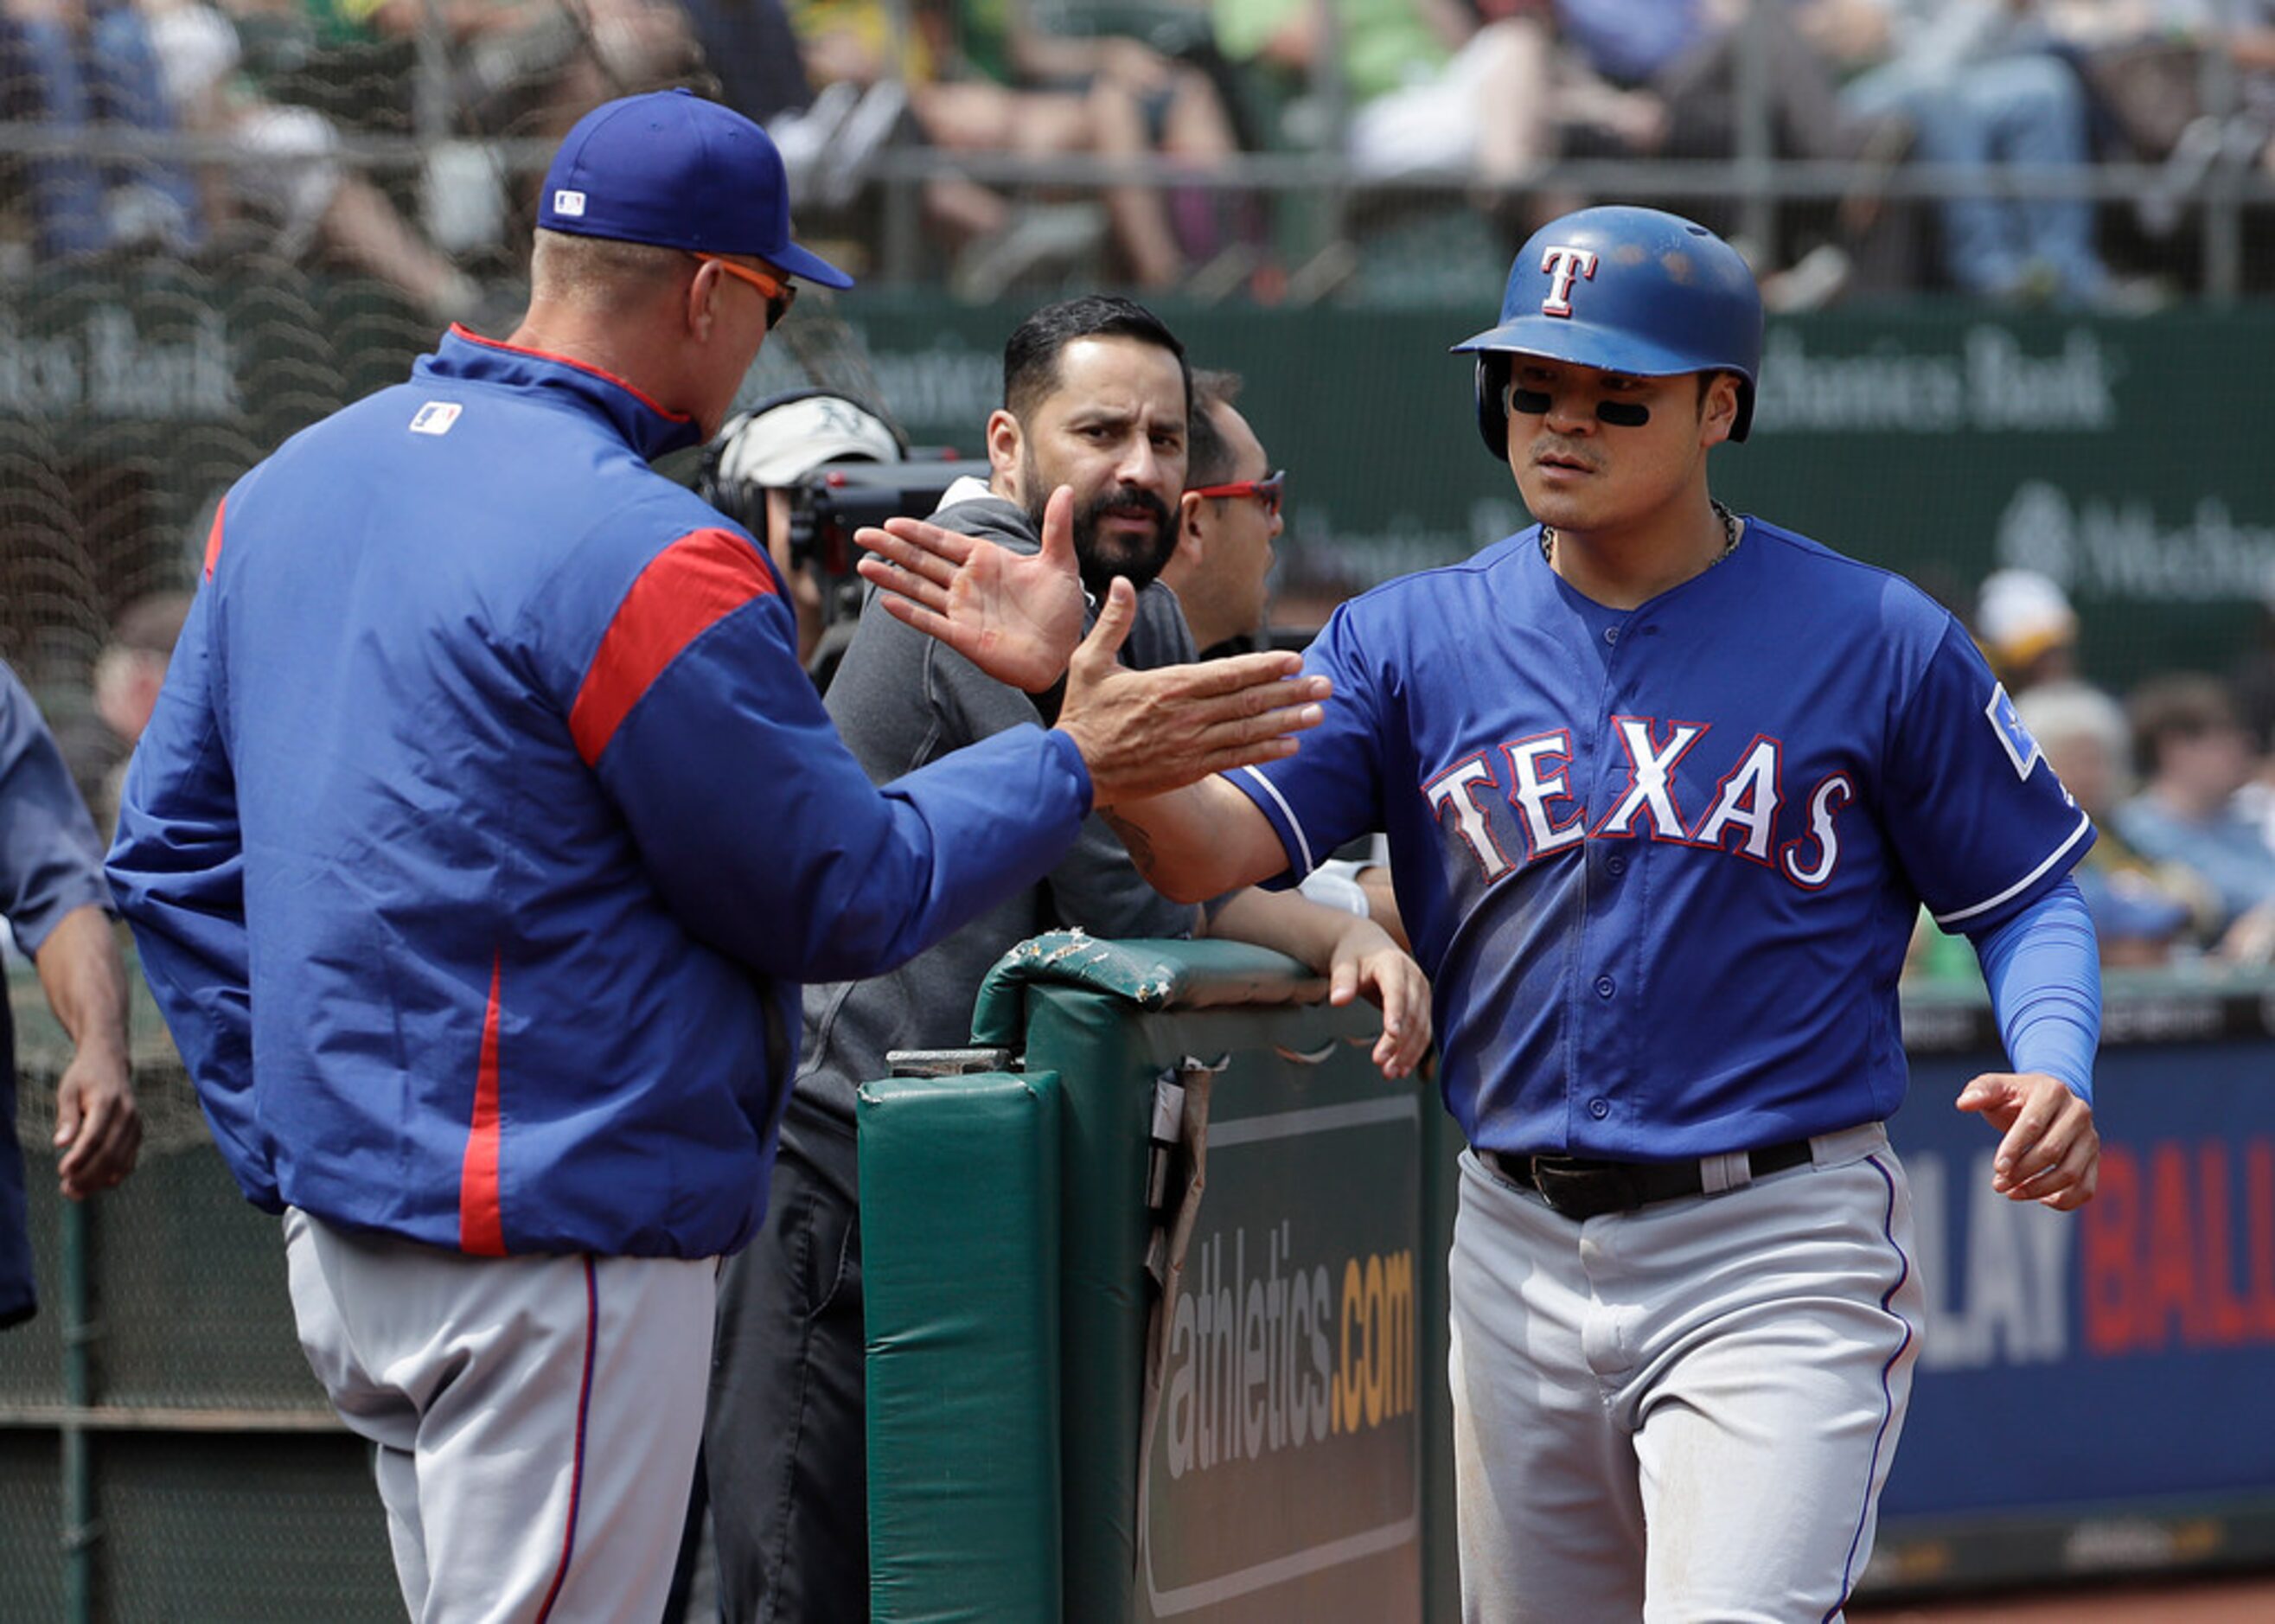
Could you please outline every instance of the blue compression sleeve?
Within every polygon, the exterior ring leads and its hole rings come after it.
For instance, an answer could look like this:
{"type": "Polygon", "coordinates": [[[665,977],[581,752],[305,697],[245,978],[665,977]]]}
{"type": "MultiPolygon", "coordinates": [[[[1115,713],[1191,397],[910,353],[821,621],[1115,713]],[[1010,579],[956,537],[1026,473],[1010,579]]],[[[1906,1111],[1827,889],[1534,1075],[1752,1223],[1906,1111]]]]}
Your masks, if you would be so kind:
{"type": "Polygon", "coordinates": [[[1980,961],[2011,1063],[2017,1072],[2043,1072],[2059,1079],[2080,1098],[2090,1104],[2092,1064],[2100,1029],[2101,1001],[2097,940],[2087,907],[2074,879],[2067,879],[2025,910],[1992,930],[1969,935],[1980,961]]]}

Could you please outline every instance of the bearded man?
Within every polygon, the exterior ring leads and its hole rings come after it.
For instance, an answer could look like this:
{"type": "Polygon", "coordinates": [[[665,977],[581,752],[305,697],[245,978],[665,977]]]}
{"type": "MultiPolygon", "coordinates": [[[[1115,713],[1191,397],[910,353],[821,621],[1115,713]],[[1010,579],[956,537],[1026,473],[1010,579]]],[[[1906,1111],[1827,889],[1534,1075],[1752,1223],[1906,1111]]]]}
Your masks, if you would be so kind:
{"type": "MultiPolygon", "coordinates": [[[[888,1074],[888,1052],[964,1047],[984,975],[1011,947],[1043,931],[1079,926],[1101,939],[1230,936],[1281,949],[1383,1005],[1386,1023],[1374,1056],[1387,1076],[1409,1073],[1430,1041],[1426,986],[1411,960],[1372,922],[1286,894],[1240,890],[1204,907],[1169,902],[1142,880],[1117,837],[1093,816],[1052,872],[896,971],[872,979],[805,988],[801,1061],[782,1125],[771,1201],[760,1236],[722,1273],[704,1451],[724,1620],[859,1621],[869,1617],[864,1346],[855,1115],[858,1086],[888,1074]]],[[[933,523],[1031,555],[1071,519],[1073,548],[1094,610],[1118,574],[1140,590],[1122,661],[1138,670],[1192,661],[1195,646],[1175,594],[1156,578],[1175,548],[1187,468],[1192,385],[1181,344],[1153,313],[1126,298],[1092,295],[1047,306],[1023,321],[1005,345],[1003,403],[986,425],[988,480],[963,479],[946,491],[933,523]]],[[[1060,689],[1032,695],[990,677],[947,646],[886,613],[873,593],[824,700],[855,756],[881,783],[962,745],[1056,714],[1060,689]]]]}

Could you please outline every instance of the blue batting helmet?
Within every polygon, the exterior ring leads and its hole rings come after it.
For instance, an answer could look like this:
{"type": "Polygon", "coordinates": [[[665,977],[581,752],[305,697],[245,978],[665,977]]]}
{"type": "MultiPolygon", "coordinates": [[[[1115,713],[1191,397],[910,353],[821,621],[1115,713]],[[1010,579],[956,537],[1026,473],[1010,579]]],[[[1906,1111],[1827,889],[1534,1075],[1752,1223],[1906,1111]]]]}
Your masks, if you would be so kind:
{"type": "Polygon", "coordinates": [[[1511,354],[1526,354],[1638,377],[1727,370],[1742,380],[1732,440],[1744,440],[1750,427],[1765,319],[1758,289],[1750,268],[1732,247],[1706,228],[1667,212],[1634,206],[1601,206],[1569,213],[1538,230],[1519,251],[1509,271],[1498,325],[1453,347],[1455,352],[1477,352],[1477,401],[1481,434],[1496,457],[1507,457],[1506,387],[1511,354]]]}

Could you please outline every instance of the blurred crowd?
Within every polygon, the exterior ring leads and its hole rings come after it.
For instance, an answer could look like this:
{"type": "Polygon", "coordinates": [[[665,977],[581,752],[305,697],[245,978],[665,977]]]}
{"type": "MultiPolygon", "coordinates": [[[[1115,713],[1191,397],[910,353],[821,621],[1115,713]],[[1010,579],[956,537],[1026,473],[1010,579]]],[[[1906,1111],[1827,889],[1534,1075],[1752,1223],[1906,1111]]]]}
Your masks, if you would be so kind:
{"type": "Polygon", "coordinates": [[[0,0],[1,239],[19,266],[132,253],[223,256],[252,249],[337,261],[384,281],[427,316],[476,315],[485,277],[516,263],[533,178],[500,139],[548,141],[601,98],[672,83],[699,87],[769,125],[791,163],[801,215],[873,253],[885,154],[918,196],[926,267],[970,298],[1057,276],[1207,298],[1319,298],[1354,275],[1367,231],[1429,212],[1485,223],[1510,239],[1580,202],[1569,160],[1628,160],[1652,166],[1624,200],[1666,201],[1728,232],[1745,223],[1710,198],[1645,196],[1657,165],[1728,158],[1765,136],[1776,157],[1840,164],[1839,195],[1804,197],[1777,211],[1772,240],[1745,243],[1775,306],[1939,289],[2004,302],[2125,312],[2154,306],[2185,289],[2191,201],[2213,168],[2275,168],[2275,0],[0,0]],[[1258,184],[1254,154],[1327,159],[1333,188],[1258,184]],[[2060,171],[2117,162],[2150,178],[2120,201],[2063,182],[2060,171]],[[1890,183],[1912,163],[1984,185],[1916,196],[1890,183]],[[1116,165],[1115,185],[1073,185],[1065,159],[1116,165]]]}
{"type": "MultiPolygon", "coordinates": [[[[1969,620],[1976,640],[2010,693],[2027,731],[2097,828],[2097,842],[2075,873],[2096,924],[2105,967],[2115,971],[2189,966],[2211,971],[2275,966],[2275,580],[2259,607],[2256,637],[2228,669],[2161,671],[2118,695],[2094,681],[2077,616],[2058,583],[2030,570],[1999,569],[1983,580],[1969,620]]],[[[1922,924],[1909,970],[1916,978],[1968,980],[1979,975],[1966,942],[1922,924]]]]}

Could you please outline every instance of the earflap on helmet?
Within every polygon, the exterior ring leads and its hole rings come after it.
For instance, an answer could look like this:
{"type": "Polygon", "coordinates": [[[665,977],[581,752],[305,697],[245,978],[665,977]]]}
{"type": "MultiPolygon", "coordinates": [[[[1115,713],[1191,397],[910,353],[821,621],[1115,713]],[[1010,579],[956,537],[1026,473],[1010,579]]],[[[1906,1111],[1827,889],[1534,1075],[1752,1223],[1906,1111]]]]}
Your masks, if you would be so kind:
{"type": "Polygon", "coordinates": [[[1484,351],[1478,354],[1475,368],[1476,409],[1480,436],[1495,459],[1505,463],[1508,456],[1508,431],[1506,392],[1512,367],[1508,354],[1484,351]]]}

